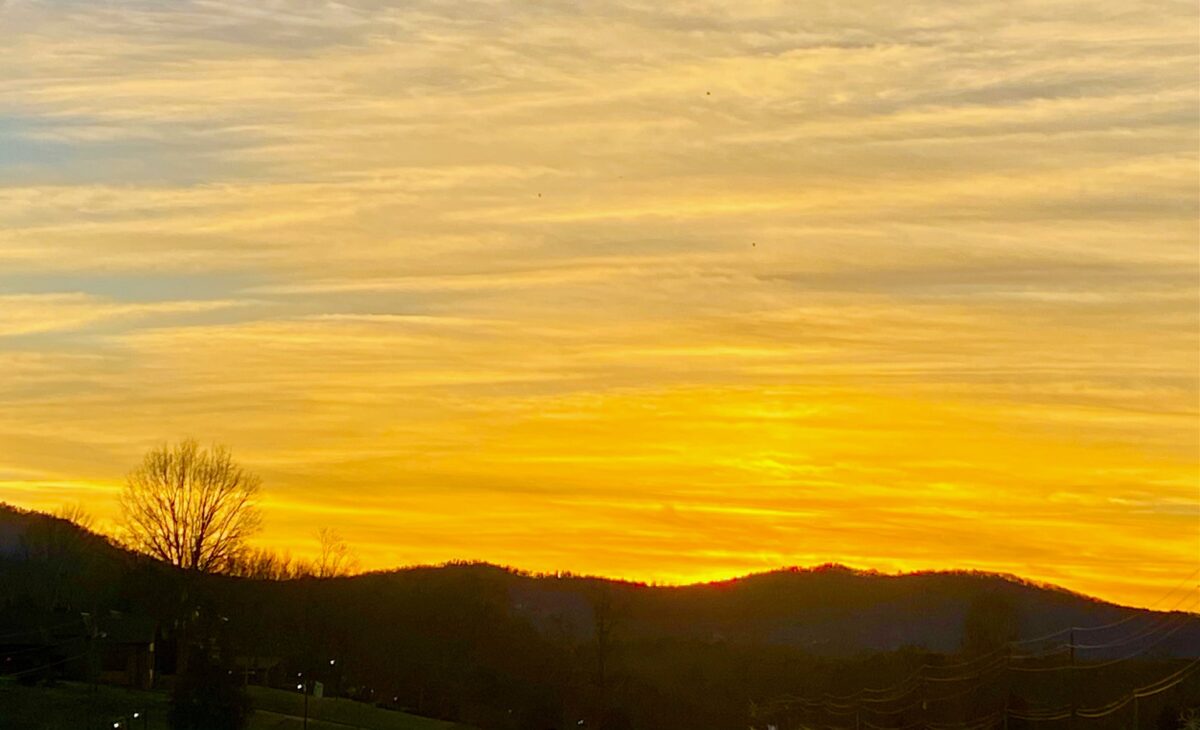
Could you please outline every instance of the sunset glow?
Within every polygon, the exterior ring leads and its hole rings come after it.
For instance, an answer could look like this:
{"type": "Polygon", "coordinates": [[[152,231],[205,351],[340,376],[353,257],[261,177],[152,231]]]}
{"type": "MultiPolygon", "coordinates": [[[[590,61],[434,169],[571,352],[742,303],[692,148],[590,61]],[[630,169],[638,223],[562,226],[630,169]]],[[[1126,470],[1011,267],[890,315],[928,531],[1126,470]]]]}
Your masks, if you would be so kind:
{"type": "Polygon", "coordinates": [[[459,559],[677,583],[829,561],[886,571],[966,568],[1013,573],[1128,604],[1148,606],[1200,566],[1200,187],[1195,3],[933,2],[857,4],[752,1],[664,3],[470,2],[12,2],[0,3],[0,502],[41,509],[79,501],[110,529],[123,476],[151,446],[185,437],[224,444],[264,481],[266,528],[259,543],[305,555],[319,527],[336,526],[370,570],[459,559]]]}

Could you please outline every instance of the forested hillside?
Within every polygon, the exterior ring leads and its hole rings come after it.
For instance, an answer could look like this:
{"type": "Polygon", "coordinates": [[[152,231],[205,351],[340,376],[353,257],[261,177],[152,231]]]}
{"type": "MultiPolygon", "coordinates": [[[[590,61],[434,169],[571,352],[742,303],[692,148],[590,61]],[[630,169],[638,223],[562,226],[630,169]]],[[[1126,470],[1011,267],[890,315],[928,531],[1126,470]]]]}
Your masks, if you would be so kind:
{"type": "MultiPolygon", "coordinates": [[[[333,693],[489,728],[553,728],[584,722],[611,728],[742,728],[759,720],[788,726],[811,723],[853,727],[852,710],[879,728],[901,727],[918,719],[965,727],[1006,707],[1030,717],[1064,706],[1102,707],[1190,668],[1200,653],[1200,619],[1187,614],[1129,609],[997,574],[939,573],[885,576],[837,567],[781,571],[713,584],[661,587],[574,576],[535,576],[480,563],[425,567],[331,579],[261,580],[181,572],[127,551],[55,517],[6,509],[0,511],[0,633],[33,617],[117,613],[153,619],[160,628],[159,673],[168,677],[184,614],[210,635],[233,666],[273,666],[256,680],[284,686],[299,672],[318,679],[333,693]],[[910,708],[925,687],[925,710],[910,708]]],[[[1172,716],[1200,701],[1200,675],[1184,673],[1180,682],[1139,701],[1142,719],[1172,716]]],[[[1116,711],[1080,727],[1115,727],[1129,718],[1116,711]]],[[[1162,608],[1181,608],[1177,597],[1167,596],[1162,608]]]]}

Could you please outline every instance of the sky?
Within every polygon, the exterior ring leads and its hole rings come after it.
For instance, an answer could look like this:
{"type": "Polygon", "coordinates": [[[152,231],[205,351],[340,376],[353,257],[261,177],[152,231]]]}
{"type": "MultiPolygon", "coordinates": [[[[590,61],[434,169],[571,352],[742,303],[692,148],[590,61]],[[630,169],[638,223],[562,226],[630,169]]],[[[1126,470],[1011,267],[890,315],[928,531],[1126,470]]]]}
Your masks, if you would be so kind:
{"type": "Polygon", "coordinates": [[[1131,605],[1151,605],[1200,567],[1200,42],[1195,2],[1019,0],[605,2],[450,0],[396,2],[0,0],[0,501],[37,509],[80,502],[111,530],[124,477],[154,445],[187,437],[224,444],[264,481],[262,546],[311,554],[319,527],[337,527],[369,569],[464,559],[677,584],[830,561],[887,572],[951,567],[1015,573],[1131,605]]]}

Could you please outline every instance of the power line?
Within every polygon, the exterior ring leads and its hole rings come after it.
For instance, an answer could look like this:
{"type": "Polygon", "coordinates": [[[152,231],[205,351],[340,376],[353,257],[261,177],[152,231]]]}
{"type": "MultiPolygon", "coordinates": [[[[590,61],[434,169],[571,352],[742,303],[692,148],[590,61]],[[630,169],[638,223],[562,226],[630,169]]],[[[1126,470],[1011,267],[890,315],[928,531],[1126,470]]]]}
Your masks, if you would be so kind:
{"type": "MultiPolygon", "coordinates": [[[[925,720],[904,726],[908,730],[920,726],[933,730],[986,730],[1004,716],[1032,722],[1050,722],[1076,717],[1084,719],[1099,719],[1115,713],[1141,698],[1153,696],[1179,685],[1200,667],[1200,657],[1187,665],[1156,681],[1135,689],[1128,694],[1105,705],[1081,708],[1064,707],[1048,708],[1027,708],[1021,711],[1008,709],[964,723],[936,723],[925,720]]],[[[897,716],[919,708],[927,713],[930,705],[953,700],[983,688],[992,680],[994,673],[1006,669],[1006,661],[1002,660],[982,668],[973,674],[952,678],[956,681],[979,680],[972,685],[948,694],[921,698],[902,707],[891,709],[876,708],[863,700],[851,704],[795,698],[798,703],[812,711],[819,711],[835,716],[856,716],[856,725],[864,724],[873,730],[891,730],[860,719],[863,712],[878,716],[897,716]]],[[[918,685],[889,701],[901,699],[919,688],[923,689],[928,678],[922,678],[918,685]]],[[[1111,665],[1135,656],[1139,652],[1098,666],[1111,665]]],[[[1154,643],[1160,643],[1185,624],[1181,624],[1154,643]]]]}
{"type": "Polygon", "coordinates": [[[1134,690],[1133,695],[1136,697],[1146,697],[1154,695],[1178,685],[1200,666],[1200,658],[1197,658],[1187,665],[1172,675],[1170,675],[1156,683],[1134,690]]]}
{"type": "Polygon", "coordinates": [[[872,730],[914,730],[919,727],[924,727],[926,724],[922,721],[918,721],[896,728],[889,728],[877,725],[863,719],[862,724],[872,730]]]}
{"type": "Polygon", "coordinates": [[[961,723],[933,723],[935,722],[923,723],[932,730],[956,730],[964,728],[972,730],[977,730],[991,726],[993,724],[1002,720],[1004,715],[1003,711],[994,712],[974,720],[961,723]]]}
{"type": "Polygon", "coordinates": [[[21,630],[0,634],[0,639],[6,639],[26,635],[46,633],[73,626],[79,626],[83,623],[81,619],[77,619],[60,624],[44,627],[39,627],[21,630]]]}
{"type": "MultiPolygon", "coordinates": [[[[1128,694],[1106,705],[1089,708],[1074,709],[1074,716],[1091,719],[1104,717],[1115,712],[1136,700],[1158,694],[1179,685],[1200,667],[1200,657],[1169,675],[1148,685],[1134,689],[1128,694]]],[[[1025,720],[1036,721],[1046,721],[1063,719],[1072,715],[1069,707],[1066,715],[1056,714],[1062,712],[1064,708],[1052,708],[1044,709],[1034,708],[1028,711],[1041,714],[1025,715],[1010,710],[1010,716],[1025,720]]]]}
{"type": "Polygon", "coordinates": [[[1084,664],[1069,664],[1051,667],[1023,667],[1017,666],[1009,667],[1013,671],[1028,673],[1038,673],[1069,670],[1093,670],[1112,666],[1139,656],[1148,650],[1160,644],[1183,628],[1189,625],[1185,620],[1150,643],[1125,656],[1104,662],[1084,664]]]}
{"type": "Polygon", "coordinates": [[[1095,650],[1123,646],[1139,640],[1151,635],[1173,623],[1186,623],[1193,617],[1189,612],[1176,615],[1170,615],[1165,620],[1144,628],[1141,632],[1132,635],[1122,640],[1098,644],[1072,644],[1068,647],[1080,650],[1095,650]]]}
{"type": "Polygon", "coordinates": [[[917,707],[921,707],[925,704],[924,700],[920,699],[904,707],[892,710],[879,710],[872,708],[863,708],[876,715],[895,715],[902,714],[917,707]]]}
{"type": "MultiPolygon", "coordinates": [[[[1072,649],[1087,650],[1094,650],[1125,645],[1151,634],[1169,623],[1194,617],[1194,610],[1200,603],[1200,596],[1192,597],[1192,603],[1185,609],[1178,608],[1184,599],[1188,599],[1188,594],[1184,593],[1169,609],[1164,609],[1162,613],[1167,615],[1161,623],[1154,623],[1123,639],[1100,644],[1079,644],[1071,642],[1054,646],[1032,655],[1025,655],[1021,658],[1038,658],[1066,652],[1072,649]]],[[[1152,622],[1158,620],[1162,616],[1150,616],[1152,622]]],[[[1139,614],[1128,618],[1131,619],[1144,617],[1139,614]]],[[[1075,631],[1082,630],[1076,626],[1075,631]]]]}
{"type": "Polygon", "coordinates": [[[1184,579],[1170,590],[1144,609],[1137,609],[1137,612],[1116,621],[1101,625],[1086,627],[1070,626],[1041,636],[1010,642],[1016,644],[1025,644],[1036,643],[1074,631],[1080,632],[1101,631],[1120,626],[1144,615],[1142,611],[1152,610],[1200,574],[1200,567],[1198,567],[1184,579]]]}
{"type": "Polygon", "coordinates": [[[39,651],[44,651],[65,646],[69,644],[84,641],[86,637],[76,637],[53,643],[34,645],[18,650],[0,652],[0,657],[11,657],[18,656],[39,651]]]}
{"type": "Polygon", "coordinates": [[[973,675],[966,675],[959,677],[926,677],[924,681],[942,683],[961,681],[971,678],[990,671],[1004,665],[1009,661],[1008,657],[1001,657],[997,660],[992,662],[992,664],[982,667],[973,675]]]}
{"type": "Polygon", "coordinates": [[[15,672],[11,673],[7,673],[0,676],[14,677],[18,677],[38,672],[88,656],[90,652],[86,652],[73,656],[66,657],[57,661],[15,672]]]}
{"type": "Polygon", "coordinates": [[[1072,714],[1069,708],[1065,710],[1060,710],[1058,714],[1050,715],[1029,715],[1017,711],[1009,710],[1008,714],[1009,717],[1026,721],[1038,722],[1043,721],[1056,721],[1070,718],[1072,714]]]}
{"type": "MultiPolygon", "coordinates": [[[[804,700],[799,703],[808,707],[833,708],[840,710],[848,710],[857,706],[837,700],[851,700],[867,711],[877,714],[898,714],[922,703],[944,701],[978,689],[982,683],[948,695],[926,698],[903,708],[890,710],[882,710],[871,706],[891,703],[907,698],[930,682],[941,684],[947,684],[979,679],[1003,667],[1008,659],[1002,658],[971,673],[947,677],[929,677],[923,676],[924,671],[931,668],[944,668],[937,665],[923,664],[919,670],[889,689],[901,690],[888,697],[855,698],[863,689],[853,695],[837,697],[826,693],[823,700],[804,700]]],[[[972,662],[965,662],[957,666],[964,666],[972,662]]]]}
{"type": "Polygon", "coordinates": [[[1095,719],[1107,716],[1123,708],[1135,699],[1135,695],[1130,694],[1105,706],[1097,708],[1082,708],[1075,711],[1076,716],[1089,719],[1095,719]]]}
{"type": "MultiPolygon", "coordinates": [[[[1151,613],[1152,623],[1111,641],[1093,644],[1075,643],[1073,635],[1069,642],[1045,651],[1017,654],[1012,651],[1015,647],[1032,644],[1067,633],[1109,630],[1147,616],[1147,612],[1174,595],[1200,572],[1198,567],[1183,581],[1151,604],[1151,609],[1138,611],[1120,620],[1089,627],[1069,627],[1038,637],[1007,642],[991,651],[951,664],[922,663],[909,675],[895,684],[878,688],[865,687],[846,695],[823,694],[820,699],[785,696],[770,704],[781,706],[793,705],[801,707],[806,714],[819,713],[835,716],[855,716],[856,729],[865,723],[861,716],[864,712],[874,716],[895,717],[918,708],[927,713],[930,705],[950,701],[979,690],[994,681],[996,673],[1003,671],[1042,673],[1072,669],[1089,670],[1113,666],[1145,653],[1191,624],[1196,599],[1189,590],[1180,595],[1169,610],[1173,614],[1178,606],[1191,597],[1190,609],[1179,615],[1169,615],[1163,620],[1151,613]],[[1014,660],[1044,659],[1076,650],[1094,650],[1126,646],[1157,635],[1155,639],[1125,655],[1108,661],[1043,667],[1014,666],[1014,660]],[[950,693],[931,697],[925,694],[930,685],[947,685],[974,681],[971,685],[950,693]],[[919,692],[921,697],[900,707],[886,708],[919,692]]],[[[1140,698],[1160,693],[1183,682],[1200,663],[1198,659],[1186,667],[1152,684],[1134,689],[1131,693],[1106,705],[1088,708],[1030,708],[1011,710],[1006,706],[1001,716],[1032,721],[1054,721],[1075,717],[1085,718],[1106,717],[1140,698]]],[[[925,720],[904,727],[924,726],[930,730],[983,730],[997,719],[994,714],[965,723],[931,723],[925,720]]],[[[865,726],[879,730],[883,728],[868,722],[865,726]]]]}
{"type": "Polygon", "coordinates": [[[947,665],[923,663],[910,675],[896,684],[882,688],[864,688],[848,695],[832,695],[827,693],[822,696],[828,701],[841,702],[850,701],[867,703],[882,704],[902,699],[921,687],[923,682],[950,683],[973,679],[1009,661],[1009,656],[1002,654],[1008,650],[1007,645],[965,661],[947,665]],[[946,677],[926,676],[930,670],[939,670],[956,669],[978,664],[992,658],[992,663],[983,665],[973,672],[946,677]],[[892,691],[893,696],[885,698],[861,698],[864,693],[880,694],[892,691]]]}
{"type": "MultiPolygon", "coordinates": [[[[1009,642],[989,652],[958,663],[947,665],[922,664],[910,675],[896,684],[881,688],[863,688],[851,694],[838,696],[825,693],[825,698],[837,702],[867,702],[882,704],[896,701],[912,694],[922,681],[941,682],[963,681],[978,676],[978,672],[949,677],[927,676],[929,671],[965,668],[998,656],[1000,663],[1006,663],[1013,659],[1043,658],[1067,652],[1073,648],[1089,649],[1110,648],[1129,644],[1153,634],[1176,618],[1171,618],[1118,641],[1094,645],[1079,645],[1072,642],[1040,653],[1013,655],[1010,650],[1019,645],[1031,644],[1074,631],[1099,631],[1114,628],[1146,615],[1139,611],[1120,620],[1091,627],[1067,627],[1043,636],[1009,642]],[[890,694],[887,698],[863,698],[865,694],[877,695],[890,694]]],[[[1136,655],[1156,645],[1187,623],[1188,616],[1178,617],[1180,625],[1151,644],[1126,657],[1099,664],[1064,665],[1057,667],[1009,667],[1015,671],[1032,672],[1060,671],[1074,666],[1080,668],[1099,668],[1112,665],[1136,655]]],[[[1199,566],[1182,581],[1151,604],[1151,608],[1164,602],[1200,573],[1199,566]]],[[[1186,590],[1173,605],[1172,611],[1190,594],[1186,590]]],[[[988,671],[992,666],[984,666],[979,671],[988,671]]]]}

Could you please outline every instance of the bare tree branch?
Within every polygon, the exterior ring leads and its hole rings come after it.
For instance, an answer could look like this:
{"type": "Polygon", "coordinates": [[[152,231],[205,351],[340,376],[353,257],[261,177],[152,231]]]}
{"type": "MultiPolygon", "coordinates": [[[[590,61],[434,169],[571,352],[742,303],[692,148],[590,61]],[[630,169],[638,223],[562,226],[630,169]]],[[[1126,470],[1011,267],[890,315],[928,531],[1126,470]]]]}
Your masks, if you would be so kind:
{"type": "Polygon", "coordinates": [[[318,531],[319,553],[314,569],[317,577],[324,578],[338,577],[352,574],[358,570],[358,561],[353,551],[336,530],[329,528],[322,528],[318,531]]]}
{"type": "Polygon", "coordinates": [[[78,501],[74,503],[65,503],[53,512],[54,516],[67,521],[86,530],[91,530],[95,522],[94,516],[89,513],[78,501]]]}
{"type": "Polygon", "coordinates": [[[192,439],[173,446],[164,445],[147,453],[141,466],[129,474],[121,498],[123,537],[131,547],[182,568],[204,572],[221,572],[229,569],[245,549],[246,540],[261,528],[261,513],[256,504],[261,489],[259,478],[236,463],[228,449],[218,444],[204,450],[192,439]]]}

